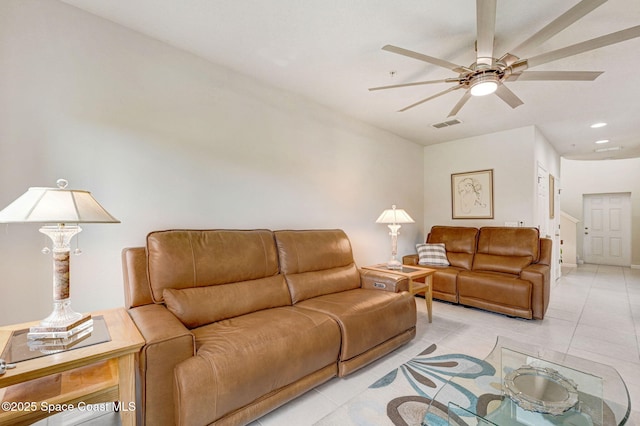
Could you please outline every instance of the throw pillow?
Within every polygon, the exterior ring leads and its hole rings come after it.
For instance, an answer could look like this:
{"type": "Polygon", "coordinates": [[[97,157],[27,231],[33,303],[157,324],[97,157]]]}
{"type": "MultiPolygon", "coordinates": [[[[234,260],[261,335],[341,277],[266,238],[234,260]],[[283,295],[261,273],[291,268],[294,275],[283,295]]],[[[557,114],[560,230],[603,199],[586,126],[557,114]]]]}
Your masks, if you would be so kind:
{"type": "Polygon", "coordinates": [[[446,266],[450,265],[447,257],[444,243],[435,243],[431,244],[417,244],[416,247],[418,253],[420,265],[427,265],[446,266]]]}

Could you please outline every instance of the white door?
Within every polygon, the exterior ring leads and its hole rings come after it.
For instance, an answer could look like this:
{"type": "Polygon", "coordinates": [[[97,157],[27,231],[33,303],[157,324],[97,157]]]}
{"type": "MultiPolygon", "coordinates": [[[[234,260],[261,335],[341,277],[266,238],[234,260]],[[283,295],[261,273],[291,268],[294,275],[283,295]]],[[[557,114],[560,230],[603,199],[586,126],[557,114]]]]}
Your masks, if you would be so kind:
{"type": "Polygon", "coordinates": [[[630,237],[631,231],[631,214],[630,193],[616,193],[612,194],[583,194],[584,222],[584,233],[583,246],[584,262],[607,265],[630,266],[631,256],[630,257],[631,245],[630,237]]]}

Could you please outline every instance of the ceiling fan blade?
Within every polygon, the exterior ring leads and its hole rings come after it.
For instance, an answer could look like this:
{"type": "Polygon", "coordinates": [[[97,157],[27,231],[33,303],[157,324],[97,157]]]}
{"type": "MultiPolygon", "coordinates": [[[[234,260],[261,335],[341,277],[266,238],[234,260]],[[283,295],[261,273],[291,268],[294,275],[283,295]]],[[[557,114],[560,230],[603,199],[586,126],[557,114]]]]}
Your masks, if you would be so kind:
{"type": "Polygon", "coordinates": [[[405,56],[422,61],[435,65],[446,68],[458,73],[468,72],[471,71],[469,68],[452,63],[445,60],[440,59],[409,50],[391,45],[386,45],[381,49],[387,51],[405,56]]]}
{"type": "Polygon", "coordinates": [[[523,104],[523,101],[519,98],[509,89],[503,84],[500,84],[497,89],[495,93],[499,97],[510,106],[513,108],[517,108],[519,106],[523,104]]]}
{"type": "Polygon", "coordinates": [[[604,72],[596,71],[526,71],[521,73],[512,75],[505,80],[510,81],[587,81],[593,81],[604,72]]]}
{"type": "Polygon", "coordinates": [[[447,117],[450,117],[455,116],[471,97],[471,94],[469,90],[463,95],[463,96],[456,104],[447,117]]]}
{"type": "Polygon", "coordinates": [[[511,51],[521,57],[525,57],[530,49],[535,48],[553,36],[571,25],[607,1],[608,0],[582,0],[582,1],[548,24],[543,28],[523,42],[511,51]]]}
{"type": "Polygon", "coordinates": [[[414,107],[433,99],[437,97],[441,96],[450,92],[458,89],[462,87],[462,85],[456,85],[458,86],[453,86],[443,91],[431,96],[413,104],[406,107],[398,111],[399,112],[403,112],[414,107]]]}
{"type": "Polygon", "coordinates": [[[529,68],[581,53],[635,38],[640,37],[640,25],[599,37],[569,46],[532,57],[527,59],[529,68]]]}
{"type": "Polygon", "coordinates": [[[368,90],[371,91],[390,89],[422,85],[440,83],[459,82],[460,80],[456,78],[451,78],[453,79],[448,79],[434,80],[417,82],[401,84],[392,85],[369,88],[368,90]]]}
{"type": "Polygon", "coordinates": [[[497,60],[499,61],[498,62],[505,64],[506,66],[510,66],[518,61],[519,59],[518,57],[509,53],[507,53],[497,60]]]}
{"type": "Polygon", "coordinates": [[[477,44],[476,48],[477,52],[477,63],[491,66],[492,64],[494,41],[496,14],[496,0],[477,0],[476,3],[477,25],[477,44]]]}

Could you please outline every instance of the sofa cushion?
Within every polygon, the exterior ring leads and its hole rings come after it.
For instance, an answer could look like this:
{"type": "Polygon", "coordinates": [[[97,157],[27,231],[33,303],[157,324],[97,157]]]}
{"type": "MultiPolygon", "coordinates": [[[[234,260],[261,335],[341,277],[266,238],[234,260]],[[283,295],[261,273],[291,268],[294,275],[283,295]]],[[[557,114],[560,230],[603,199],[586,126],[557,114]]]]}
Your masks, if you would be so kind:
{"type": "MultiPolygon", "coordinates": [[[[278,275],[278,255],[275,245],[272,232],[267,230],[170,230],[150,233],[147,237],[147,264],[149,283],[154,302],[159,303],[163,302],[163,293],[166,288],[182,289],[246,281],[278,275]]],[[[250,292],[243,297],[253,297],[250,292]]]]}
{"type": "Polygon", "coordinates": [[[449,266],[450,264],[447,258],[447,255],[444,243],[438,243],[430,244],[426,243],[424,244],[417,244],[416,247],[418,253],[419,259],[419,265],[449,266]]]}
{"type": "Polygon", "coordinates": [[[482,227],[479,232],[477,252],[473,262],[473,270],[500,272],[519,275],[523,268],[537,261],[539,256],[539,230],[534,228],[490,227],[482,227]]]}
{"type": "Polygon", "coordinates": [[[282,275],[277,275],[272,277],[236,283],[184,289],[165,289],[163,293],[167,308],[185,325],[189,328],[194,328],[221,320],[264,309],[288,305],[291,303],[286,283],[282,275]]]}
{"type": "Polygon", "coordinates": [[[285,275],[286,280],[291,296],[292,303],[295,304],[304,300],[328,294],[340,292],[357,288],[361,286],[360,276],[357,268],[354,263],[350,265],[321,271],[314,271],[296,274],[285,275]]]}
{"type": "Polygon", "coordinates": [[[477,252],[499,255],[510,256],[531,256],[534,262],[538,261],[540,243],[539,230],[536,228],[502,227],[482,227],[479,232],[477,252]]]}
{"type": "Polygon", "coordinates": [[[416,311],[415,300],[408,292],[394,293],[376,290],[356,289],[337,293],[327,294],[300,302],[295,306],[324,313],[332,317],[339,325],[342,332],[342,344],[340,354],[340,360],[345,361],[353,358],[388,340],[401,334],[415,327],[416,321],[416,311]]]}
{"type": "Polygon", "coordinates": [[[486,271],[507,273],[517,275],[521,273],[522,269],[531,264],[532,256],[510,256],[494,255],[479,253],[477,253],[474,259],[473,266],[473,271],[486,271]]]}
{"type": "Polygon", "coordinates": [[[473,259],[476,247],[478,232],[478,228],[468,227],[442,226],[433,226],[427,238],[427,243],[444,243],[446,248],[448,261],[453,266],[464,269],[471,270],[473,259]]]}
{"type": "Polygon", "coordinates": [[[353,263],[352,247],[349,240],[343,230],[283,230],[274,232],[275,239],[278,250],[281,272],[285,274],[292,274],[331,269],[349,265],[353,263]]]}
{"type": "Polygon", "coordinates": [[[186,410],[190,407],[197,407],[198,424],[208,424],[229,413],[311,374],[327,366],[336,365],[341,341],[339,326],[328,315],[290,306],[264,310],[218,322],[194,330],[198,355],[178,366],[175,372],[177,387],[186,410]]]}
{"type": "Polygon", "coordinates": [[[458,301],[457,280],[457,276],[462,269],[453,267],[433,267],[436,271],[432,276],[432,291],[433,297],[438,299],[456,303],[458,301]]]}
{"type": "Polygon", "coordinates": [[[287,230],[274,232],[280,263],[280,270],[285,276],[293,304],[314,297],[359,288],[361,285],[359,273],[353,259],[350,241],[342,230],[306,230],[294,231],[287,230]]]}
{"type": "Polygon", "coordinates": [[[461,271],[458,276],[458,284],[459,302],[463,304],[515,316],[531,318],[532,306],[531,300],[532,296],[532,283],[509,274],[505,274],[489,272],[461,271]]]}

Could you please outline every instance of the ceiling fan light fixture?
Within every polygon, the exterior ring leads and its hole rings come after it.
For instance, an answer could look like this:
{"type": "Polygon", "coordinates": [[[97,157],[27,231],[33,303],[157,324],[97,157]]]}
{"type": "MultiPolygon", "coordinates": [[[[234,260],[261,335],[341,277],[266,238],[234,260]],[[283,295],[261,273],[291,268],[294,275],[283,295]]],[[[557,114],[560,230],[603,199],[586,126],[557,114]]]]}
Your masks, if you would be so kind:
{"type": "Polygon", "coordinates": [[[499,80],[497,75],[490,73],[485,74],[481,74],[472,78],[470,92],[472,96],[484,96],[493,93],[497,90],[499,80]]]}

